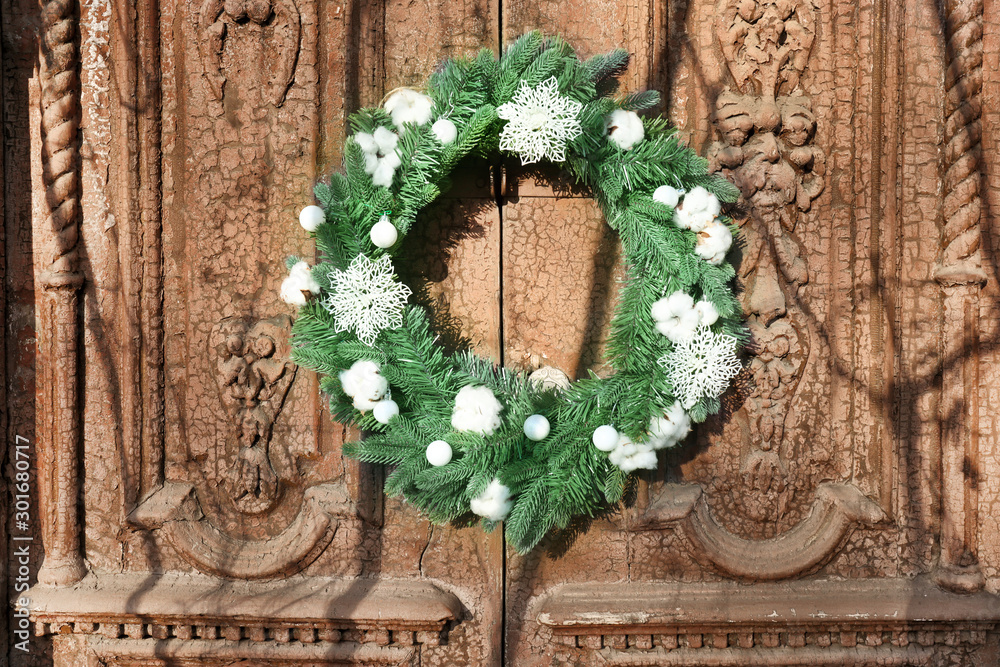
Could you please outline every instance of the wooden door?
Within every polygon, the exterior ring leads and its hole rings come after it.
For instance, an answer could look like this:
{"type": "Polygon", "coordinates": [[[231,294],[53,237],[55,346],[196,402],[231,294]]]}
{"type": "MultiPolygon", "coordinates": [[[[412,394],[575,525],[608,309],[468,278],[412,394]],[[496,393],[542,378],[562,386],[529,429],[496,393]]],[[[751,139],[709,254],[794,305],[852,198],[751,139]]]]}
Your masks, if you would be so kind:
{"type": "MultiPolygon", "coordinates": [[[[998,49],[996,8],[971,0],[935,4],[804,0],[633,1],[424,0],[405,3],[327,0],[46,2],[41,15],[19,0],[2,0],[4,129],[5,322],[18,343],[6,345],[8,430],[37,441],[38,542],[32,562],[33,653],[7,647],[13,665],[533,665],[569,664],[758,665],[993,664],[998,654],[1000,535],[991,511],[997,497],[995,338],[994,216],[998,49]],[[421,86],[440,59],[502,45],[535,28],[564,35],[583,57],[624,45],[633,56],[623,88],[661,90],[665,112],[698,151],[742,189],[740,293],[754,341],[746,375],[730,392],[725,409],[636,484],[627,506],[547,540],[525,557],[473,526],[432,527],[407,505],[381,495],[382,470],[342,458],[339,444],[357,435],[330,423],[314,375],[288,361],[289,308],[277,298],[285,257],[315,252],[294,218],[317,181],[339,164],[348,114],[400,86],[421,86]],[[241,492],[239,449],[247,441],[267,453],[257,470],[275,479],[268,492],[241,492]],[[277,370],[264,398],[239,371],[263,360],[277,370]],[[244,420],[248,400],[268,418],[263,435],[244,420]],[[34,288],[19,281],[33,246],[34,288]],[[35,413],[22,397],[38,379],[35,413]]],[[[592,200],[553,171],[471,163],[452,191],[429,210],[401,270],[436,312],[436,325],[469,338],[477,351],[511,367],[606,372],[601,350],[621,273],[616,240],[592,200]]]]}

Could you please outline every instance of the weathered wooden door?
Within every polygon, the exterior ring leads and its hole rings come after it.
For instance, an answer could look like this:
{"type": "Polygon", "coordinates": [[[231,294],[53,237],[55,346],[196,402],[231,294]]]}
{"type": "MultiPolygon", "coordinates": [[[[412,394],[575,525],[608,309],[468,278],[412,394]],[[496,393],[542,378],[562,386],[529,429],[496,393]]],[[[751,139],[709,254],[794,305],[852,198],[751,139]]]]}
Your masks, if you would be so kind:
{"type": "MultiPolygon", "coordinates": [[[[12,616],[7,651],[15,665],[613,664],[618,665],[993,665],[999,660],[1000,527],[992,511],[998,500],[995,214],[1000,78],[997,7],[975,0],[893,3],[882,0],[526,1],[141,0],[101,2],[2,0],[5,282],[8,484],[16,483],[16,435],[31,443],[33,520],[8,524],[9,537],[30,544],[32,590],[20,593],[14,560],[7,565],[8,590],[29,600],[32,635],[22,652],[19,615],[12,616]],[[313,374],[287,360],[291,310],[277,298],[286,256],[314,252],[295,220],[315,181],[338,165],[349,113],[399,86],[421,86],[441,58],[503,45],[532,28],[564,35],[584,57],[624,45],[634,56],[623,87],[663,91],[662,112],[743,191],[742,298],[755,343],[745,380],[731,391],[725,411],[637,485],[626,509],[546,540],[533,554],[520,557],[477,527],[432,527],[404,504],[380,495],[381,471],[341,457],[344,430],[330,423],[313,374]],[[271,494],[240,494],[236,452],[249,440],[262,447],[275,478],[271,494]],[[269,368],[266,398],[243,369],[269,368]],[[248,407],[268,416],[264,434],[242,419],[248,407]]],[[[557,172],[475,163],[429,214],[403,270],[435,307],[438,324],[470,338],[481,353],[521,369],[552,365],[574,376],[603,368],[601,344],[615,299],[617,242],[586,193],[567,186],[557,172]]]]}

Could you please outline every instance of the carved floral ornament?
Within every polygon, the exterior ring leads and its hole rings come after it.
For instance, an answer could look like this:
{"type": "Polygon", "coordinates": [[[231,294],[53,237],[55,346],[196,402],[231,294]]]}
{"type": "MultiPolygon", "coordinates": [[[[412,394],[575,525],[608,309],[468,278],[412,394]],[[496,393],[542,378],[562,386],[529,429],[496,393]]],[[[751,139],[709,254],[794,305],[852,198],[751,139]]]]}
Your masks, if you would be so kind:
{"type": "Polygon", "coordinates": [[[227,79],[224,69],[224,54],[228,37],[232,32],[254,26],[262,31],[260,60],[262,68],[269,75],[265,85],[269,102],[280,107],[293,80],[300,47],[301,19],[295,0],[204,0],[197,17],[198,26],[197,43],[205,78],[211,95],[217,100],[223,101],[227,79]]]}
{"type": "Polygon", "coordinates": [[[720,139],[709,148],[711,167],[732,179],[740,189],[751,214],[741,222],[747,242],[739,272],[746,290],[742,299],[751,334],[753,388],[744,406],[755,446],[746,453],[742,466],[746,492],[739,503],[749,517],[758,522],[775,522],[787,511],[798,473],[788,452],[802,448],[801,436],[786,433],[786,421],[817,337],[810,321],[797,305],[799,289],[809,281],[809,268],[797,230],[801,215],[808,211],[825,186],[825,155],[813,142],[816,124],[810,99],[799,86],[814,41],[817,10],[812,0],[722,0],[717,7],[716,32],[725,61],[737,88],[719,94],[714,121],[720,139]]]}

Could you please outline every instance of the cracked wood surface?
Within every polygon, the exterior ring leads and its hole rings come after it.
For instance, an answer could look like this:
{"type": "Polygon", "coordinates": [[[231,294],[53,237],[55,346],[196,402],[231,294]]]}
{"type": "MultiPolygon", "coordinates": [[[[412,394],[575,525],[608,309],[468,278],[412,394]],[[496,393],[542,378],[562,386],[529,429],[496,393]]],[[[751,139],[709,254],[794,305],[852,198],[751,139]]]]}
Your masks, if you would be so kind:
{"type": "MultiPolygon", "coordinates": [[[[1000,493],[997,277],[1000,134],[1000,18],[995,3],[960,0],[943,4],[776,0],[702,2],[425,0],[407,4],[297,0],[223,3],[143,0],[131,12],[105,1],[81,2],[78,14],[80,140],[79,191],[83,379],[81,487],[87,567],[95,572],[196,574],[186,558],[162,528],[140,529],[126,517],[165,481],[195,485],[203,520],[273,569],[280,535],[302,515],[310,487],[335,487],[337,530],[321,554],[304,547],[303,578],[421,579],[459,600],[445,643],[377,628],[362,631],[229,625],[113,623],[99,636],[59,635],[54,643],[60,664],[149,664],[157,641],[177,660],[216,665],[268,663],[487,664],[760,664],[908,664],[988,664],[998,651],[994,620],[967,618],[937,597],[925,604],[953,615],[923,629],[842,629],[826,618],[813,633],[738,632],[689,626],[655,634],[637,626],[579,636],[558,632],[540,616],[552,590],[577,585],[584,612],[624,613],[670,599],[627,594],[673,586],[716,586],[753,604],[767,601],[767,584],[726,588],[727,573],[671,522],[644,526],[641,514],[677,482],[701,485],[703,511],[734,544],[776,544],[806,518],[825,482],[847,483],[890,519],[828,538],[816,563],[819,578],[874,580],[866,594],[876,596],[936,567],[944,534],[949,567],[978,567],[991,594],[1000,591],[1000,493]],[[634,56],[622,89],[661,88],[666,112],[699,151],[720,146],[720,163],[740,172],[756,217],[745,220],[746,303],[768,337],[754,369],[769,392],[733,391],[727,415],[700,428],[696,442],[639,482],[634,510],[582,523],[525,558],[505,552],[500,532],[484,537],[476,527],[433,527],[396,499],[381,500],[379,471],[341,458],[338,444],[355,435],[331,424],[309,374],[296,373],[269,435],[267,459],[282,487],[267,503],[235,503],[229,474],[241,436],[260,443],[259,423],[235,424],[220,395],[216,327],[235,318],[253,325],[290,312],[275,296],[287,253],[311,257],[312,247],[293,219],[315,180],[339,162],[348,113],[399,85],[421,85],[440,59],[509,41],[531,27],[561,33],[586,56],[623,44],[634,56]],[[935,282],[942,261],[958,264],[972,248],[987,280],[952,303],[935,282]],[[810,41],[783,71],[778,55],[810,41]],[[265,653],[260,641],[271,641],[285,653],[265,653]]],[[[511,171],[505,207],[494,206],[487,165],[469,163],[454,191],[428,211],[401,270],[434,307],[445,338],[467,337],[479,353],[521,368],[551,363],[574,376],[603,369],[601,347],[620,272],[615,241],[586,193],[567,189],[555,173],[511,171]]],[[[28,92],[42,22],[35,3],[2,0],[3,211],[8,432],[34,439],[34,321],[30,227],[48,219],[29,194],[46,192],[41,169],[23,170],[43,137],[28,92]]],[[[17,667],[51,664],[43,650],[11,662],[17,667]]],[[[743,579],[754,580],[753,566],[729,562],[743,579]]],[[[79,618],[79,632],[100,631],[98,621],[79,618]]],[[[805,587],[812,603],[834,589],[805,587]]],[[[258,354],[241,347],[239,356],[252,369],[258,354]]],[[[259,565],[244,557],[240,573],[259,565]]]]}

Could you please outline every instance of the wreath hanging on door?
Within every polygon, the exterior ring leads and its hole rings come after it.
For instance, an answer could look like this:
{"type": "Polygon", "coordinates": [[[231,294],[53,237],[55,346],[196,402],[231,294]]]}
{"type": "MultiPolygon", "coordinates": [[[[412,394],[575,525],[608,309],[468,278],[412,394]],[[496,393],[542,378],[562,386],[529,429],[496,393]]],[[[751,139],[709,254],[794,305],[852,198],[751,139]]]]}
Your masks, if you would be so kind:
{"type": "Polygon", "coordinates": [[[738,229],[721,212],[720,202],[733,202],[739,193],[728,181],[707,172],[707,162],[681,143],[665,120],[635,114],[659,103],[654,90],[614,98],[616,78],[629,63],[623,48],[581,62],[565,40],[532,32],[518,39],[499,59],[486,49],[471,59],[449,59],[431,76],[426,94],[404,88],[391,93],[380,108],[366,108],[351,116],[353,134],[345,144],[344,170],[314,188],[319,205],[305,207],[298,221],[315,236],[321,261],[315,266],[291,259],[281,298],[301,308],[293,330],[294,361],[318,372],[334,419],[371,433],[363,441],[344,445],[344,454],[364,461],[395,466],[385,483],[386,493],[403,496],[437,523],[475,513],[488,531],[504,520],[507,539],[521,552],[529,551],[548,532],[621,501],[631,471],[657,467],[657,450],[675,447],[688,435],[691,425],[720,410],[719,398],[741,367],[736,354],[747,335],[731,285],[735,269],[725,260],[738,229]],[[450,171],[467,155],[495,156],[499,153],[518,156],[524,164],[545,161],[559,164],[572,178],[590,188],[607,221],[620,235],[626,270],[606,347],[614,375],[579,379],[567,387],[552,387],[465,351],[450,354],[438,345],[424,308],[406,302],[412,291],[396,277],[393,260],[422,210],[448,188],[450,171]]]}

